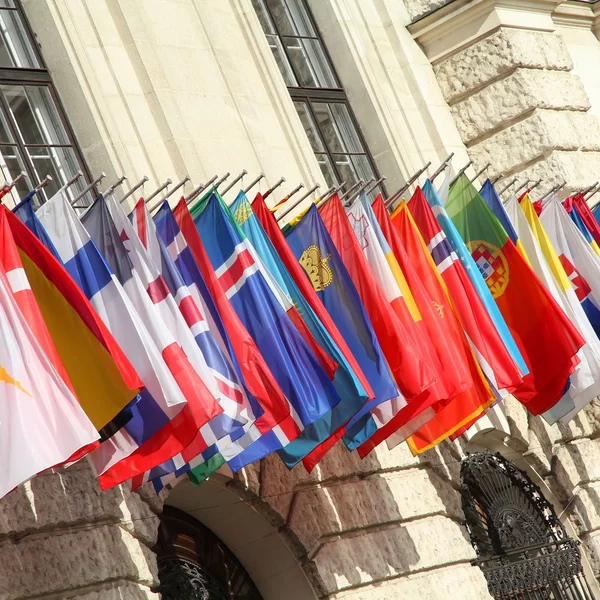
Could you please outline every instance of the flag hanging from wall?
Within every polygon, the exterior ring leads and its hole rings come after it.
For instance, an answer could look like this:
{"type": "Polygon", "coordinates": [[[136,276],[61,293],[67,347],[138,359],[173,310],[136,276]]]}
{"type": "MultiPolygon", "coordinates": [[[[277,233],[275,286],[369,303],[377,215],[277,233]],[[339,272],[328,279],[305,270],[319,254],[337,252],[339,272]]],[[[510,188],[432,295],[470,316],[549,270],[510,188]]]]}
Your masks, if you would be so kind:
{"type": "Polygon", "coordinates": [[[528,366],[529,372],[524,378],[524,383],[513,393],[533,414],[541,414],[558,402],[577,363],[576,354],[584,342],[580,335],[526,262],[490,208],[465,175],[461,175],[451,187],[446,210],[463,238],[494,297],[528,366]]]}
{"type": "MultiPolygon", "coordinates": [[[[3,433],[0,437],[0,461],[2,465],[2,477],[0,481],[0,498],[17,486],[40,472],[66,461],[83,450],[94,446],[99,436],[93,424],[86,415],[69,386],[61,377],[35,336],[13,295],[29,285],[23,269],[14,264],[5,265],[4,253],[0,250],[0,387],[2,394],[0,405],[0,422],[3,433]]],[[[2,250],[14,242],[7,226],[5,213],[3,209],[0,213],[0,230],[2,234],[2,250]]]]}
{"type": "MultiPolygon", "coordinates": [[[[5,214],[5,221],[12,234],[18,253],[15,258],[13,249],[4,246],[5,258],[20,263],[16,268],[25,273],[29,286],[15,291],[16,300],[31,326],[33,322],[44,322],[43,331],[39,335],[50,338],[54,349],[49,356],[65,381],[69,382],[84,410],[97,429],[101,430],[137,396],[143,385],[134,369],[83,293],[61,265],[26,226],[6,208],[2,208],[5,214]]],[[[34,329],[34,333],[39,341],[38,332],[34,329]]]]}

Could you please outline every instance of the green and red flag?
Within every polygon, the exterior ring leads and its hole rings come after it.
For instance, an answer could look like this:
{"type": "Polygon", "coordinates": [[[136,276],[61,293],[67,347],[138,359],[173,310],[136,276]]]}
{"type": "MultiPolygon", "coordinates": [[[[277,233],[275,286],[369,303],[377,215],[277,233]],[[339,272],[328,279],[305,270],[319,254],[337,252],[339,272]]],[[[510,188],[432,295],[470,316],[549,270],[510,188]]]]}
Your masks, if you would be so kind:
{"type": "Polygon", "coordinates": [[[549,409],[559,401],[578,362],[577,352],[584,345],[584,340],[520,253],[495,215],[465,175],[461,175],[451,186],[446,210],[465,242],[496,301],[530,372],[523,377],[523,383],[512,393],[531,413],[537,415],[549,409]]]}

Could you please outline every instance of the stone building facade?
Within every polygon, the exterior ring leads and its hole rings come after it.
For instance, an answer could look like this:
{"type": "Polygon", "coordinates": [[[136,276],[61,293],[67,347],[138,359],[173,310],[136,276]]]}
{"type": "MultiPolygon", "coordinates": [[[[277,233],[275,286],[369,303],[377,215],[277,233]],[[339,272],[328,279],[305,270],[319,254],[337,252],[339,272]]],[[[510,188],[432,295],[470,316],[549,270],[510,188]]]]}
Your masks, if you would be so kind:
{"type": "MultiPolygon", "coordinates": [[[[464,437],[413,458],[404,444],[389,452],[384,446],[362,461],[338,444],[309,476],[301,466],[289,472],[275,455],[233,475],[224,468],[198,488],[186,480],[157,496],[151,489],[131,494],[124,486],[102,494],[86,462],[38,476],[0,501],[0,600],[76,598],[80,600],[159,599],[157,561],[154,552],[163,504],[182,511],[211,530],[232,551],[264,600],[490,599],[464,525],[459,492],[461,459],[467,451],[497,450],[529,473],[551,503],[571,536],[582,541],[584,570],[597,598],[600,593],[600,405],[592,405],[567,426],[548,426],[510,398],[464,437]]],[[[437,164],[453,151],[455,169],[472,160],[476,171],[491,161],[490,174],[542,180],[540,191],[566,180],[571,189],[585,187],[600,178],[600,3],[556,0],[307,0],[377,171],[386,176],[388,192],[398,188],[427,161],[437,164]]],[[[110,181],[125,173],[132,183],[147,174],[149,188],[190,174],[194,186],[223,171],[267,174],[263,190],[284,175],[290,190],[298,183],[327,185],[319,162],[277,64],[252,0],[22,0],[22,4],[92,178],[105,171],[110,181]]]]}

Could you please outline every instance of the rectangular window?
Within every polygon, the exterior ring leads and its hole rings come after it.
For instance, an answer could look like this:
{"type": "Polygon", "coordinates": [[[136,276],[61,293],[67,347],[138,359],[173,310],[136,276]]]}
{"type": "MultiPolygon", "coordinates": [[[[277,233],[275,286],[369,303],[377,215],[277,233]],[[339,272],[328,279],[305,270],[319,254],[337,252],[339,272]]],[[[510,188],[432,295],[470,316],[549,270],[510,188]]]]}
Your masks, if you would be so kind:
{"type": "Polygon", "coordinates": [[[252,0],[255,9],[279,68],[290,93],[325,179],[329,185],[338,185],[345,181],[349,183],[348,187],[360,179],[367,181],[378,176],[373,162],[352,112],[350,105],[305,0],[252,0]]]}
{"type": "MultiPolygon", "coordinates": [[[[37,50],[33,36],[18,0],[0,0],[0,168],[5,179],[9,182],[24,170],[28,176],[16,185],[17,196],[23,197],[49,174],[54,180],[36,195],[36,202],[43,203],[80,170],[85,174],[69,190],[75,198],[87,185],[89,176],[71,130],[62,110],[48,71],[37,50]]],[[[89,203],[94,198],[91,191],[82,202],[89,203]]]]}

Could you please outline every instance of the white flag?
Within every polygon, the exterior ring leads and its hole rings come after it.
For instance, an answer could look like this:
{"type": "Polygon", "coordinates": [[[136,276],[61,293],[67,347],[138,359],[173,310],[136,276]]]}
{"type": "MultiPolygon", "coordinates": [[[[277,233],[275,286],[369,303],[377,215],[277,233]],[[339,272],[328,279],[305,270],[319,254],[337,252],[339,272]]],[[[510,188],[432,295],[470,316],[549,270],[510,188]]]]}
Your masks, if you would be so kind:
{"type": "Polygon", "coordinates": [[[64,462],[81,449],[95,442],[100,437],[75,397],[40,347],[8,288],[6,273],[0,276],[0,466],[0,497],[38,473],[64,462]]]}

